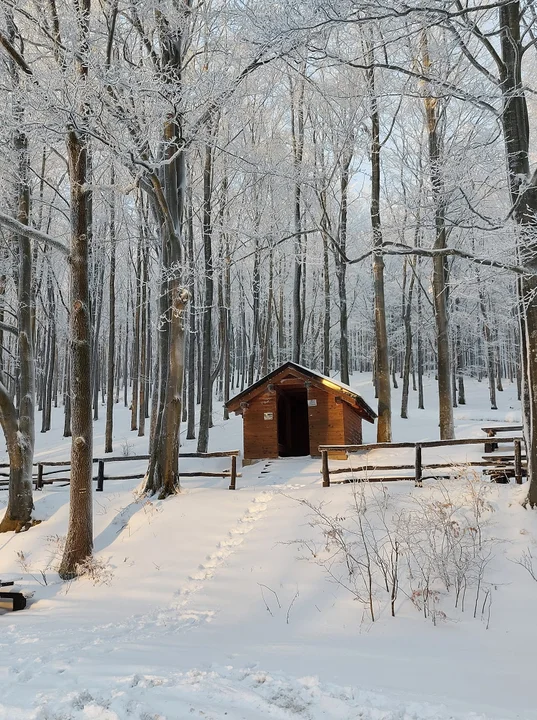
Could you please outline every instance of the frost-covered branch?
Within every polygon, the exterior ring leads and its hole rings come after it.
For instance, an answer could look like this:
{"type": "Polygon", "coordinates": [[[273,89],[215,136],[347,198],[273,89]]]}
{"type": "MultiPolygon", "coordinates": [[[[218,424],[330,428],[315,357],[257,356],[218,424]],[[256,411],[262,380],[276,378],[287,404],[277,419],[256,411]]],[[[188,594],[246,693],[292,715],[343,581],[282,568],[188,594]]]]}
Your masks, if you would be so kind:
{"type": "Polygon", "coordinates": [[[51,236],[36,229],[21,223],[14,218],[4,213],[0,213],[0,226],[4,227],[17,234],[25,236],[29,238],[49,245],[66,256],[69,256],[69,251],[65,245],[51,236]]]}
{"type": "Polygon", "coordinates": [[[506,263],[477,256],[469,252],[454,248],[429,249],[409,246],[399,243],[385,241],[382,248],[389,248],[383,251],[385,255],[414,255],[433,258],[439,256],[444,257],[453,256],[468,260],[474,263],[505,270],[521,275],[528,276],[535,275],[535,272],[523,266],[506,263]]]}

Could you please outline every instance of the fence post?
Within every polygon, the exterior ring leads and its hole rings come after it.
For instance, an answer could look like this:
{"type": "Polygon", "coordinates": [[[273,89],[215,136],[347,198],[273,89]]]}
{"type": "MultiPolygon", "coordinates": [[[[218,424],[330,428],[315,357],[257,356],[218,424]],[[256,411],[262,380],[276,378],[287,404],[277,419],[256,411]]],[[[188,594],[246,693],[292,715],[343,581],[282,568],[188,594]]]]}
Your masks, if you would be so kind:
{"type": "Polygon", "coordinates": [[[422,487],[422,447],[418,442],[415,447],[415,487],[422,487]]]}
{"type": "Polygon", "coordinates": [[[229,490],[235,490],[236,488],[237,461],[237,456],[232,454],[231,459],[231,478],[229,488],[229,490]]]}
{"type": "Polygon", "coordinates": [[[104,489],[104,460],[100,459],[98,462],[98,469],[97,486],[96,490],[102,492],[104,489]]]}
{"type": "Polygon", "coordinates": [[[43,488],[43,465],[42,463],[38,463],[37,468],[37,473],[36,490],[42,490],[43,488]]]}
{"type": "Polygon", "coordinates": [[[521,439],[514,439],[514,464],[515,480],[517,484],[522,484],[522,470],[521,447],[521,439]]]}
{"type": "Polygon", "coordinates": [[[330,487],[330,478],[328,460],[328,450],[321,450],[322,464],[322,472],[323,482],[322,487],[330,487]]]}

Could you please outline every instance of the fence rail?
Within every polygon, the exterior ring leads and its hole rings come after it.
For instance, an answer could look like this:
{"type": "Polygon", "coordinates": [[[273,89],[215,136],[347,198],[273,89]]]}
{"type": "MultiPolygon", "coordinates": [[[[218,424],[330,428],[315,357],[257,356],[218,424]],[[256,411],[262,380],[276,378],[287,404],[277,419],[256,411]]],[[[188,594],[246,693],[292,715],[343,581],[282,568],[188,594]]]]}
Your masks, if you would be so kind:
{"type": "MultiPolygon", "coordinates": [[[[350,473],[370,471],[380,471],[413,470],[415,484],[421,487],[424,469],[438,469],[451,467],[458,463],[423,463],[422,456],[423,448],[486,444],[490,442],[490,437],[484,438],[466,438],[449,440],[427,441],[416,443],[407,442],[399,443],[378,443],[359,445],[320,445],[323,487],[330,487],[331,481],[330,476],[336,474],[350,473]],[[414,463],[403,465],[363,465],[352,468],[329,468],[329,452],[345,452],[349,453],[366,452],[377,449],[393,449],[414,448],[414,463]]],[[[525,469],[523,464],[522,447],[523,437],[495,437],[494,442],[499,443],[512,443],[514,447],[513,468],[498,462],[493,455],[487,460],[460,463],[465,466],[493,468],[488,474],[500,474],[504,471],[512,471],[517,484],[521,484],[525,469]]],[[[411,479],[411,477],[388,477],[380,479],[385,481],[411,479]]]]}
{"type": "MultiPolygon", "coordinates": [[[[242,477],[241,473],[237,473],[237,458],[239,454],[238,450],[203,453],[188,453],[180,454],[180,460],[185,458],[198,459],[225,458],[229,457],[231,461],[229,470],[211,472],[207,471],[189,472],[181,472],[180,477],[215,477],[230,478],[229,490],[236,490],[236,479],[242,477]]],[[[146,474],[134,473],[122,475],[105,475],[105,463],[146,461],[150,459],[150,455],[134,455],[136,456],[100,457],[93,458],[93,464],[98,463],[97,475],[92,478],[97,484],[96,491],[103,492],[105,480],[142,479],[146,474]]],[[[71,464],[70,460],[62,461],[50,461],[44,460],[33,463],[37,470],[35,477],[35,490],[42,490],[45,485],[52,484],[56,482],[70,483],[70,477],[50,477],[61,473],[68,472],[71,464]],[[48,471],[44,468],[57,468],[48,471]]],[[[8,480],[0,481],[0,489],[8,486],[8,480]]],[[[0,468],[9,468],[9,463],[1,463],[0,468]]],[[[0,473],[0,477],[9,477],[9,473],[0,473]]]]}

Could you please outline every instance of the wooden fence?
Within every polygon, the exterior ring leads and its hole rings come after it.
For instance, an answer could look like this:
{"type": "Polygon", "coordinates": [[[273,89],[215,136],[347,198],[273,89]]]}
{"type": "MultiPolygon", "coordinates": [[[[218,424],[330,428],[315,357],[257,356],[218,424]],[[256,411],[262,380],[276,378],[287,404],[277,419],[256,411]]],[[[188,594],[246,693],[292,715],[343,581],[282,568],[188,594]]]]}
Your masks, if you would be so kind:
{"type": "MultiPolygon", "coordinates": [[[[381,481],[414,480],[417,487],[422,484],[424,468],[429,470],[454,467],[457,463],[442,462],[438,463],[423,463],[422,456],[422,449],[427,448],[468,445],[485,444],[490,443],[490,438],[467,438],[459,439],[420,442],[382,443],[358,445],[320,445],[319,450],[321,454],[323,487],[331,487],[331,475],[349,473],[379,471],[414,471],[414,478],[408,476],[402,477],[398,476],[377,478],[370,478],[370,481],[381,481]],[[414,448],[414,463],[405,465],[376,465],[368,464],[355,467],[347,467],[329,468],[329,452],[349,453],[362,452],[378,449],[397,449],[400,448],[414,448]]],[[[513,467],[498,462],[491,454],[490,459],[460,463],[465,466],[483,467],[492,469],[489,474],[493,475],[512,470],[517,484],[521,484],[524,471],[521,445],[524,438],[516,437],[495,437],[494,442],[498,444],[512,443],[514,447],[513,467]]]]}
{"type": "MultiPolygon", "coordinates": [[[[243,476],[237,470],[237,458],[239,454],[238,450],[204,453],[188,453],[180,454],[180,460],[186,458],[207,459],[229,457],[231,461],[230,470],[209,472],[205,471],[189,472],[180,472],[180,477],[230,477],[229,490],[235,490],[237,477],[243,476]]],[[[35,477],[35,490],[41,490],[45,485],[60,482],[69,484],[70,477],[50,477],[62,473],[67,472],[71,461],[49,461],[43,460],[33,464],[37,469],[35,477]],[[56,468],[47,471],[46,468],[56,468]]],[[[102,492],[105,480],[141,479],[145,477],[145,473],[134,473],[122,475],[105,475],[105,463],[149,461],[149,455],[115,457],[93,458],[93,462],[98,464],[97,475],[92,479],[97,482],[96,490],[102,492]]],[[[0,482],[0,489],[8,486],[7,480],[0,482]]],[[[0,477],[9,477],[9,473],[0,472],[0,477]]],[[[2,463],[0,468],[9,468],[9,463],[2,463]]]]}

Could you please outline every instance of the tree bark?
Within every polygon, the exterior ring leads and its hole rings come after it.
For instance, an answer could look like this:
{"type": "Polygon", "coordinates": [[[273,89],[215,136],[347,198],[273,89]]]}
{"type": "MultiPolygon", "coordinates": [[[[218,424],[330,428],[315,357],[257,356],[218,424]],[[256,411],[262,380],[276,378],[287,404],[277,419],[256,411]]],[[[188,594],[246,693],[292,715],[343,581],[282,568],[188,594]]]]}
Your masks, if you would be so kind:
{"type": "Polygon", "coordinates": [[[188,327],[189,335],[187,364],[188,364],[187,410],[187,439],[195,439],[195,402],[196,380],[196,366],[195,362],[196,346],[196,315],[194,299],[195,288],[194,279],[195,275],[194,256],[194,239],[193,216],[192,200],[191,191],[188,194],[188,213],[186,226],[187,238],[187,250],[189,269],[189,288],[191,300],[188,312],[188,327]]]}
{"type": "MultiPolygon", "coordinates": [[[[438,382],[440,439],[454,439],[454,428],[451,383],[451,361],[449,335],[447,262],[445,257],[437,256],[433,258],[433,290],[437,343],[437,370],[438,382]]],[[[441,168],[442,158],[440,127],[439,100],[432,93],[427,83],[424,83],[424,99],[428,140],[430,173],[435,216],[435,236],[434,249],[445,249],[447,245],[447,238],[445,218],[445,194],[441,168]]],[[[426,75],[431,65],[425,30],[422,35],[422,61],[426,75]]]]}
{"type": "MultiPolygon", "coordinates": [[[[80,571],[81,565],[91,556],[93,547],[92,494],[92,453],[93,447],[91,365],[91,329],[88,261],[89,257],[88,238],[89,207],[91,190],[88,185],[88,157],[87,136],[85,132],[71,127],[68,131],[66,143],[69,166],[71,217],[70,276],[70,296],[71,384],[72,412],[71,423],[72,435],[69,521],[66,542],[59,572],[63,579],[74,578],[80,571]]],[[[79,50],[76,61],[78,80],[83,89],[87,81],[88,73],[87,61],[89,32],[90,0],[81,0],[77,7],[77,19],[79,38],[79,50]]],[[[87,115],[87,108],[82,107],[82,116],[87,115]]]]}
{"type": "Polygon", "coordinates": [[[47,279],[48,315],[48,333],[47,346],[46,367],[43,380],[44,386],[44,398],[42,424],[41,432],[46,432],[50,430],[51,426],[51,416],[53,389],[54,380],[56,372],[55,362],[56,358],[56,311],[54,291],[51,274],[49,271],[47,279]]]}
{"type": "MultiPolygon", "coordinates": [[[[5,435],[10,464],[9,492],[6,512],[0,524],[0,532],[19,530],[31,524],[33,508],[32,487],[32,475],[35,440],[35,370],[33,329],[34,297],[32,240],[27,236],[19,233],[15,238],[18,255],[18,268],[17,341],[19,372],[19,402],[17,411],[5,386],[0,383],[0,421],[5,435]]],[[[17,126],[14,136],[14,148],[16,152],[18,173],[16,197],[17,220],[24,225],[29,225],[30,207],[29,161],[28,138],[23,129],[24,110],[16,100],[14,110],[17,126]]],[[[8,13],[9,31],[13,41],[17,32],[11,17],[8,13]]],[[[18,71],[13,63],[11,70],[13,86],[18,85],[18,71]]]]}
{"type": "Polygon", "coordinates": [[[133,326],[133,350],[131,362],[132,391],[131,400],[131,431],[137,430],[138,426],[138,411],[139,389],[140,367],[140,325],[141,303],[142,268],[141,259],[141,248],[143,232],[143,223],[142,212],[140,208],[139,237],[137,246],[136,261],[136,298],[134,319],[133,326]]]}
{"type": "Polygon", "coordinates": [[[205,154],[203,174],[203,237],[205,284],[202,337],[203,356],[201,372],[202,376],[200,418],[198,435],[197,452],[203,453],[207,452],[208,446],[211,415],[212,385],[211,377],[212,373],[212,313],[214,298],[214,276],[212,246],[212,184],[213,162],[213,146],[207,142],[205,149],[205,154]]]}
{"type": "Polygon", "coordinates": [[[140,357],[139,392],[139,399],[138,406],[139,410],[138,433],[140,437],[145,435],[146,403],[147,373],[147,316],[148,304],[147,299],[149,275],[148,274],[148,250],[146,242],[142,251],[141,300],[141,304],[140,357]]]}
{"type": "MultiPolygon", "coordinates": [[[[335,253],[339,297],[340,341],[340,374],[341,382],[349,385],[349,353],[348,330],[348,319],[346,277],[347,264],[340,252],[335,253]]],[[[348,212],[348,198],[349,170],[352,158],[353,150],[349,148],[343,155],[341,166],[340,189],[340,204],[338,241],[342,254],[346,254],[348,212]]]]}
{"type": "MultiPolygon", "coordinates": [[[[114,394],[115,366],[115,286],[116,264],[116,234],[115,211],[115,175],[114,168],[112,165],[110,183],[112,188],[110,206],[110,218],[109,227],[110,249],[109,290],[109,323],[108,346],[107,386],[106,409],[105,448],[105,453],[109,453],[113,451],[113,416],[114,394]]],[[[121,346],[121,340],[118,345],[121,346]]]]}
{"type": "MultiPolygon", "coordinates": [[[[177,105],[167,117],[163,134],[166,161],[159,178],[154,173],[149,176],[151,198],[155,214],[159,221],[161,237],[160,254],[160,292],[159,309],[161,321],[158,345],[158,392],[153,392],[153,400],[150,445],[150,459],[144,486],[145,493],[156,493],[162,499],[179,492],[179,457],[182,392],[184,369],[184,316],[189,292],[182,287],[182,240],[181,231],[184,213],[187,179],[185,152],[182,146],[183,129],[181,108],[177,105]]],[[[166,21],[159,24],[162,76],[165,81],[173,84],[173,95],[181,88],[184,45],[188,29],[188,18],[192,4],[191,0],[184,0],[181,13],[180,31],[172,31],[166,21]]]]}
{"type": "MultiPolygon", "coordinates": [[[[303,254],[302,219],[302,184],[301,179],[304,143],[304,105],[305,81],[303,77],[298,82],[298,96],[296,100],[294,89],[291,83],[291,128],[293,152],[294,174],[294,217],[295,239],[295,255],[293,289],[293,325],[292,358],[295,363],[300,363],[302,353],[304,313],[301,297],[304,261],[303,254]]],[[[305,71],[305,64],[302,70],[305,71]]]]}
{"type": "Polygon", "coordinates": [[[411,323],[413,292],[415,277],[413,271],[410,278],[403,320],[405,332],[405,346],[403,366],[403,379],[401,409],[401,418],[408,419],[408,404],[410,377],[412,354],[412,327],[411,323]]]}
{"type": "MultiPolygon", "coordinates": [[[[384,263],[382,249],[383,242],[380,209],[380,123],[375,83],[375,70],[371,66],[367,71],[370,99],[371,137],[371,202],[370,211],[373,235],[373,271],[374,293],[374,312],[376,352],[376,388],[378,397],[377,442],[391,442],[392,438],[391,421],[391,396],[388,339],[387,333],[384,284],[384,263]]],[[[374,51],[370,50],[371,61],[374,51]]]]}
{"type": "MultiPolygon", "coordinates": [[[[320,226],[323,246],[323,342],[323,374],[329,376],[331,368],[330,347],[331,301],[330,290],[329,254],[328,251],[329,241],[327,223],[328,221],[325,210],[323,209],[320,226]]],[[[326,190],[323,189],[323,198],[322,203],[324,209],[326,206],[326,190]]]]}
{"type": "Polygon", "coordinates": [[[508,176],[513,213],[517,228],[520,261],[534,273],[519,280],[519,296],[522,375],[522,400],[527,456],[529,486],[527,502],[532,507],[537,506],[537,246],[536,238],[537,222],[537,178],[530,173],[529,150],[529,126],[527,102],[522,82],[523,41],[521,37],[521,15],[520,2],[516,1],[498,8],[502,62],[500,74],[503,103],[501,118],[507,157],[508,176]]]}

